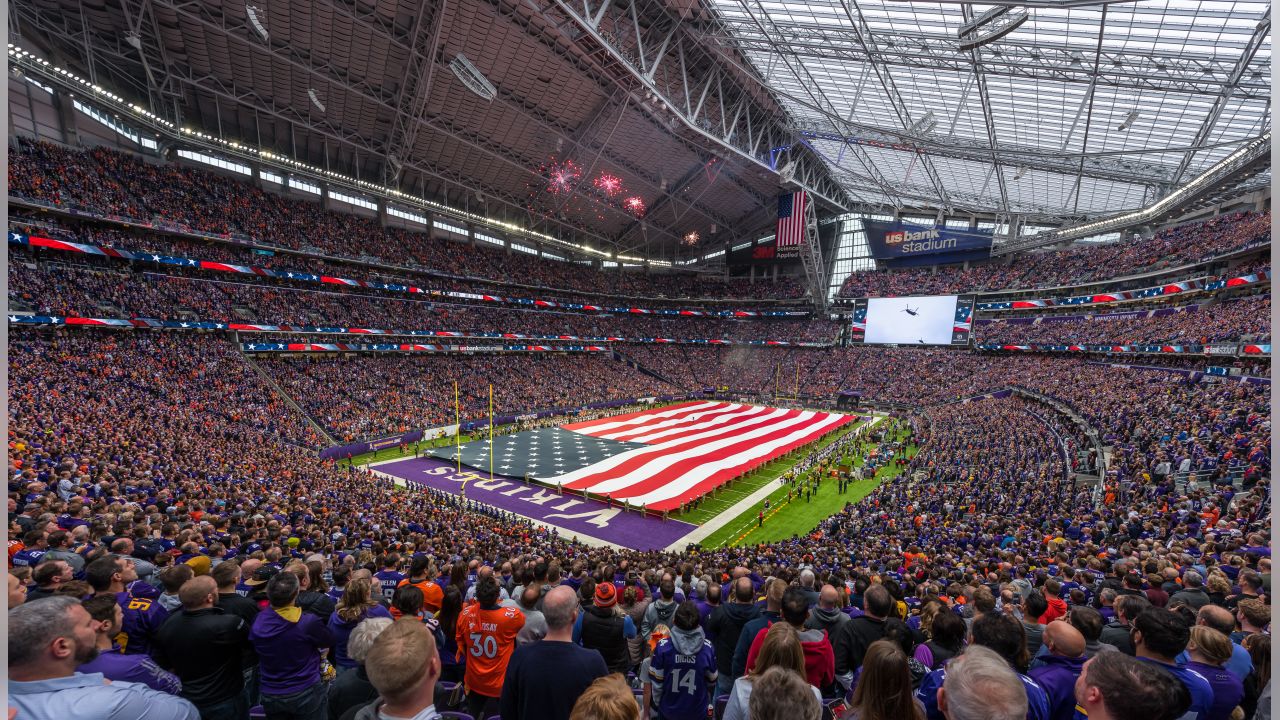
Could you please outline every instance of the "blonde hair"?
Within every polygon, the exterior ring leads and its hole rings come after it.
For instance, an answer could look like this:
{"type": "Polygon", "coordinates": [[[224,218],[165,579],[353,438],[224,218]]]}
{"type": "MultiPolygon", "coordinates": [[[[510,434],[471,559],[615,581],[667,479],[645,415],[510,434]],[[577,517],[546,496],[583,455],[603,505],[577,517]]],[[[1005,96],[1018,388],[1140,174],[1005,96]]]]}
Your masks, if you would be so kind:
{"type": "Polygon", "coordinates": [[[1189,651],[1198,651],[1212,665],[1221,666],[1233,656],[1232,644],[1229,638],[1218,631],[1204,625],[1196,625],[1191,628],[1189,651]]]}
{"type": "Polygon", "coordinates": [[[797,631],[787,622],[776,622],[768,629],[750,675],[755,676],[761,675],[770,668],[775,666],[798,672],[801,676],[805,676],[805,669],[803,649],[797,631]]]}
{"type": "Polygon", "coordinates": [[[398,702],[404,700],[420,685],[423,679],[430,671],[430,662],[438,656],[434,638],[426,626],[415,617],[395,622],[379,634],[372,644],[365,659],[365,667],[371,683],[386,702],[398,702]]]}
{"type": "Polygon", "coordinates": [[[604,677],[597,678],[575,702],[569,720],[637,720],[639,716],[639,707],[631,690],[627,685],[622,675],[617,672],[604,677]]]}

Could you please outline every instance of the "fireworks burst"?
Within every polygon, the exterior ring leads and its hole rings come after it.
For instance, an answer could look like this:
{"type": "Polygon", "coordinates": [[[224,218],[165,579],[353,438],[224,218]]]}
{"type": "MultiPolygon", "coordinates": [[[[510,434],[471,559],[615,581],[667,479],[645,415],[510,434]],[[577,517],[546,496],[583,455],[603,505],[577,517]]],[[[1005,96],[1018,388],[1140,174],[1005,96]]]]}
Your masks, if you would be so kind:
{"type": "Polygon", "coordinates": [[[613,198],[622,193],[623,189],[621,179],[607,172],[602,172],[594,179],[593,184],[595,188],[608,198],[613,198]]]}
{"type": "Polygon", "coordinates": [[[645,204],[642,198],[638,196],[630,196],[625,199],[622,204],[625,210],[637,218],[641,217],[645,214],[646,208],[645,204]]]}
{"type": "Polygon", "coordinates": [[[574,192],[582,174],[581,168],[571,160],[566,160],[560,163],[552,164],[548,170],[548,178],[547,191],[554,195],[562,195],[574,192]]]}
{"type": "Polygon", "coordinates": [[[701,238],[697,231],[691,231],[683,237],[683,244],[687,246],[695,246],[701,238]]]}

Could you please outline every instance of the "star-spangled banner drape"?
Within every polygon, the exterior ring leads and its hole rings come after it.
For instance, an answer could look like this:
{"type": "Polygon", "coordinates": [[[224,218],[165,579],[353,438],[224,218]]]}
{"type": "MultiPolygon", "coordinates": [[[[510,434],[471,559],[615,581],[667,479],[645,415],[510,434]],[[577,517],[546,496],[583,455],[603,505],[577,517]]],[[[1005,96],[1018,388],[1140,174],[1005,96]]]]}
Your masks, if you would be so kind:
{"type": "MultiPolygon", "coordinates": [[[[660,511],[673,509],[783,454],[815,441],[857,418],[847,415],[713,401],[694,401],[652,410],[513,434],[494,439],[495,473],[517,478],[528,476],[532,480],[660,511]]],[[[487,470],[489,446],[483,441],[462,445],[462,464],[487,470]]],[[[431,454],[443,460],[455,460],[456,448],[440,448],[431,454]]]]}

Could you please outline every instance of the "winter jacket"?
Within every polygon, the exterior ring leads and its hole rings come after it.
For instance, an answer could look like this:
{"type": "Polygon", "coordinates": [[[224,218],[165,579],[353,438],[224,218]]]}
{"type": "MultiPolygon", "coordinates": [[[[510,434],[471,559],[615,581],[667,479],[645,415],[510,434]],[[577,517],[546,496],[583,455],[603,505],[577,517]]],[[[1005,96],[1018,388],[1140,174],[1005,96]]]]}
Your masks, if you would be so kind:
{"type": "Polygon", "coordinates": [[[884,620],[866,615],[852,619],[842,626],[839,635],[832,639],[833,650],[835,661],[835,671],[838,676],[850,674],[861,665],[868,647],[874,642],[884,637],[884,620]]]}
{"type": "Polygon", "coordinates": [[[1050,720],[1071,720],[1074,714],[1076,700],[1074,694],[1075,683],[1087,658],[1083,656],[1070,658],[1050,654],[1040,658],[1042,665],[1029,671],[1028,675],[1042,687],[1047,695],[1050,720]]]}
{"type": "Polygon", "coordinates": [[[173,671],[182,681],[181,695],[200,708],[224,702],[243,691],[242,661],[248,641],[249,626],[243,619],[218,607],[197,610],[184,610],[174,615],[161,628],[152,647],[154,658],[160,666],[173,671]]]}
{"type": "MultiPolygon", "coordinates": [[[[624,614],[617,614],[612,607],[606,608],[592,606],[585,609],[580,616],[580,638],[582,647],[598,650],[610,672],[626,673],[631,665],[627,642],[628,636],[627,630],[631,620],[624,614]]],[[[634,637],[635,631],[632,625],[630,635],[634,637]]]]}
{"type": "MultiPolygon", "coordinates": [[[[834,664],[834,657],[826,630],[817,629],[803,629],[799,634],[805,662],[806,680],[824,693],[833,688],[835,679],[834,664]]],[[[750,647],[746,667],[748,673],[754,669],[757,656],[768,632],[768,628],[764,628],[757,633],[750,647]]]]}
{"type": "Polygon", "coordinates": [[[750,622],[760,617],[761,611],[754,605],[735,603],[724,603],[712,613],[709,624],[716,639],[714,645],[718,672],[732,674],[732,664],[735,651],[744,627],[750,622]]]}
{"type": "Polygon", "coordinates": [[[747,662],[751,646],[760,630],[768,627],[774,622],[781,620],[780,613],[764,609],[759,617],[747,623],[744,627],[733,652],[732,665],[732,673],[735,678],[743,676],[746,672],[747,662]]]}

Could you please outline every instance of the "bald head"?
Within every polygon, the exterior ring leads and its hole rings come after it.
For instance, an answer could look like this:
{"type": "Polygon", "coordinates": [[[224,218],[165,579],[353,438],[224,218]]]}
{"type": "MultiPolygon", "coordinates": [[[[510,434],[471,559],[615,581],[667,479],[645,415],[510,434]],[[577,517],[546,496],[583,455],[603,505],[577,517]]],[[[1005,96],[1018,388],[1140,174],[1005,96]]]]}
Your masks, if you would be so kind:
{"type": "Polygon", "coordinates": [[[178,595],[180,602],[185,610],[193,610],[211,606],[215,604],[218,592],[217,583],[211,576],[203,575],[193,577],[185,582],[179,590],[178,595]]]}
{"type": "Polygon", "coordinates": [[[262,560],[250,558],[243,561],[240,566],[242,578],[251,578],[256,570],[260,568],[263,564],[262,560]]]}
{"type": "Polygon", "coordinates": [[[1203,625],[1229,636],[1235,629],[1235,617],[1230,611],[1219,606],[1208,604],[1201,608],[1198,614],[1197,624],[1203,625]]]}
{"type": "Polygon", "coordinates": [[[576,616],[578,601],[575,591],[567,585],[561,585],[550,590],[543,599],[543,614],[548,627],[548,636],[557,632],[571,632],[576,616]]]}
{"type": "Polygon", "coordinates": [[[746,577],[739,577],[734,582],[734,601],[741,604],[749,604],[753,602],[754,598],[754,590],[750,579],[746,577]]]}
{"type": "Polygon", "coordinates": [[[819,596],[819,607],[826,610],[834,609],[838,600],[838,594],[835,588],[828,584],[822,586],[819,596]]]}
{"type": "Polygon", "coordinates": [[[1055,621],[1048,624],[1044,631],[1044,641],[1051,653],[1062,657],[1073,658],[1079,657],[1084,654],[1086,642],[1082,633],[1068,622],[1055,621]]]}

